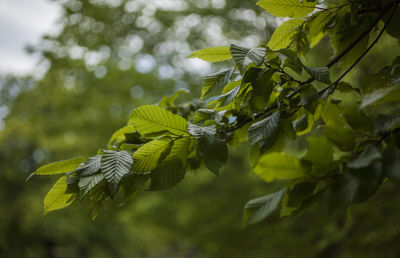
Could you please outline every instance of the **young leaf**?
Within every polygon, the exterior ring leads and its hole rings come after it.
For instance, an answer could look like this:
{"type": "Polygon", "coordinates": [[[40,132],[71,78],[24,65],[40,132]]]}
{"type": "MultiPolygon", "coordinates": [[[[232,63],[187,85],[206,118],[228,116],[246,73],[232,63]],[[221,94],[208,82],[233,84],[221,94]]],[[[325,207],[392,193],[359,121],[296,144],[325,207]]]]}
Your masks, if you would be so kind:
{"type": "Polygon", "coordinates": [[[231,54],[229,50],[229,47],[222,46],[220,47],[215,47],[207,48],[195,51],[190,55],[187,57],[192,58],[197,58],[210,62],[217,62],[231,59],[232,58],[231,54]]]}
{"type": "Polygon", "coordinates": [[[96,156],[88,158],[84,163],[83,165],[77,168],[77,171],[81,171],[81,176],[85,177],[86,176],[90,176],[96,173],[100,170],[101,162],[101,155],[96,155],[96,156]]]}
{"type": "Polygon", "coordinates": [[[241,88],[241,85],[239,85],[237,86],[228,92],[219,96],[218,99],[219,100],[221,104],[220,106],[225,106],[229,104],[235,99],[239,92],[241,88]]]}
{"type": "Polygon", "coordinates": [[[203,84],[201,99],[205,99],[207,97],[213,92],[220,90],[228,83],[234,73],[235,67],[232,67],[232,68],[206,76],[204,79],[203,84]]]}
{"type": "Polygon", "coordinates": [[[80,178],[79,183],[79,188],[81,192],[82,197],[83,197],[87,194],[97,185],[104,179],[104,175],[101,173],[97,173],[99,174],[93,174],[89,176],[83,177],[80,178]]]}
{"type": "Polygon", "coordinates": [[[85,161],[85,158],[81,157],[77,157],[69,160],[66,160],[54,162],[43,166],[36,170],[34,174],[39,175],[48,175],[61,174],[73,171],[74,170],[83,162],[85,161]]]}
{"type": "Polygon", "coordinates": [[[139,133],[143,135],[157,133],[167,131],[173,134],[178,135],[187,135],[186,129],[187,127],[187,121],[182,117],[174,114],[168,111],[157,106],[151,105],[145,105],[135,109],[130,115],[129,124],[133,125],[139,133]]]}
{"type": "Polygon", "coordinates": [[[245,48],[232,44],[230,47],[230,51],[237,65],[242,69],[246,68],[249,64],[253,63],[257,66],[260,66],[264,61],[264,60],[266,53],[266,49],[264,48],[250,48],[252,49],[245,48]]]}
{"type": "Polygon", "coordinates": [[[243,222],[245,226],[257,223],[265,219],[266,218],[279,208],[282,198],[285,192],[285,189],[280,190],[280,191],[261,197],[251,200],[247,202],[244,208],[243,222]]]}
{"type": "Polygon", "coordinates": [[[304,1],[300,2],[299,0],[261,0],[256,4],[263,8],[272,15],[282,17],[287,17],[298,18],[306,16],[314,10],[316,2],[310,2],[304,1]]]}
{"type": "Polygon", "coordinates": [[[123,176],[129,173],[133,162],[132,156],[126,151],[119,151],[104,150],[101,159],[101,169],[107,182],[108,182],[111,189],[111,194],[113,195],[117,192],[119,184],[123,176]]]}
{"type": "Polygon", "coordinates": [[[300,19],[290,19],[282,24],[275,30],[270,39],[267,46],[271,49],[273,50],[277,50],[288,47],[290,45],[292,36],[296,33],[297,29],[304,23],[304,20],[300,19]]]}
{"type": "Polygon", "coordinates": [[[258,174],[260,176],[267,182],[271,182],[276,179],[293,179],[303,177],[307,171],[307,167],[303,164],[297,159],[282,153],[274,152],[263,155],[260,159],[257,165],[254,169],[254,173],[258,174]]]}
{"type": "Polygon", "coordinates": [[[172,141],[167,138],[163,138],[159,139],[156,139],[149,142],[144,145],[133,153],[133,159],[135,160],[131,169],[136,172],[149,172],[156,168],[161,160],[167,155],[170,150],[172,145],[172,141]]]}
{"type": "Polygon", "coordinates": [[[44,202],[44,214],[46,215],[48,212],[65,208],[72,204],[75,201],[74,194],[66,194],[67,186],[67,181],[66,176],[61,176],[63,177],[59,178],[50,190],[45,197],[44,202]]]}
{"type": "Polygon", "coordinates": [[[261,147],[264,143],[269,142],[273,142],[275,141],[280,130],[280,114],[281,113],[277,112],[273,114],[252,124],[249,128],[248,132],[248,136],[250,144],[253,145],[257,144],[261,147]]]}
{"type": "Polygon", "coordinates": [[[211,135],[215,135],[217,131],[216,130],[216,126],[214,125],[202,127],[194,124],[190,124],[188,127],[188,132],[196,138],[198,139],[204,134],[211,135]]]}

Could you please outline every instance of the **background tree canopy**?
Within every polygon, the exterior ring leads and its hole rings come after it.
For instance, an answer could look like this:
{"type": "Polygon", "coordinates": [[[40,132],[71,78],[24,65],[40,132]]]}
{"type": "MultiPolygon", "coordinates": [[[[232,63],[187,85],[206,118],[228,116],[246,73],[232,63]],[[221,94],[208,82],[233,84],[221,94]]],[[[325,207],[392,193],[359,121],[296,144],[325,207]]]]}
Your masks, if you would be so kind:
{"type": "Polygon", "coordinates": [[[48,70],[41,80],[4,76],[1,81],[1,106],[9,109],[0,138],[1,178],[1,229],[0,254],[6,257],[345,257],[397,257],[400,251],[396,244],[400,231],[397,221],[398,213],[398,126],[399,45],[397,1],[322,1],[270,0],[254,1],[74,1],[62,2],[64,10],[60,23],[62,29],[59,35],[44,37],[43,42],[30,50],[41,53],[48,70]],[[45,212],[61,208],[75,200],[82,199],[66,210],[53,212],[43,217],[42,200],[51,183],[46,177],[35,177],[25,184],[25,177],[42,165],[35,174],[71,173],[58,180],[45,199],[45,212]],[[45,163],[80,155],[93,158],[79,158],[60,163],[45,163]],[[208,61],[225,61],[212,65],[186,57],[190,55],[208,61]],[[101,205],[105,205],[94,222],[83,209],[87,208],[95,217],[101,205]],[[176,186],[168,191],[135,193],[143,189],[158,190],[176,186]],[[277,20],[267,13],[291,19],[277,20]],[[243,205],[244,223],[251,226],[242,228],[243,205]],[[109,138],[117,128],[121,130],[109,138]],[[144,105],[157,102],[158,106],[144,105]]]}

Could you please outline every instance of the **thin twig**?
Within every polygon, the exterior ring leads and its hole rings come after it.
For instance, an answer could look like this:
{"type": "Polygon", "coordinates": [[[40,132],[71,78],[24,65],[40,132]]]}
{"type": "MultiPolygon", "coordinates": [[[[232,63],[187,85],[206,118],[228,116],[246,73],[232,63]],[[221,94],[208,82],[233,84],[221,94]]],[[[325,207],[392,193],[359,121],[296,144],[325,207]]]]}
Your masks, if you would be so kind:
{"type": "Polygon", "coordinates": [[[332,92],[329,94],[332,94],[336,88],[339,82],[356,66],[362,59],[374,46],[379,40],[383,34],[389,24],[397,9],[398,5],[396,4],[392,12],[389,17],[386,21],[384,26],[378,35],[375,39],[370,45],[362,54],[337,80],[325,88],[320,91],[319,90],[319,95],[321,95],[327,90],[333,87],[332,92]]]}
{"type": "Polygon", "coordinates": [[[333,59],[326,65],[329,68],[339,61],[339,60],[357,45],[364,37],[368,35],[373,28],[378,24],[381,19],[387,12],[397,1],[396,1],[386,5],[367,29],[355,40],[345,49],[338,55],[333,59]]]}

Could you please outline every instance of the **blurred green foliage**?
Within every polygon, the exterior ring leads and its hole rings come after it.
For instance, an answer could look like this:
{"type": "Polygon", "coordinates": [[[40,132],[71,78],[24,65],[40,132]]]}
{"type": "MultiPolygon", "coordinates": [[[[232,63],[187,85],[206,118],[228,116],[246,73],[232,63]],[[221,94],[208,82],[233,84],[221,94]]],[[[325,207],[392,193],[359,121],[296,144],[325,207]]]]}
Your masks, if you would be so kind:
{"type": "MultiPolygon", "coordinates": [[[[249,166],[246,162],[247,149],[244,145],[230,151],[229,161],[219,178],[201,169],[189,175],[185,181],[173,189],[163,192],[148,192],[121,206],[116,202],[108,204],[109,209],[92,222],[88,213],[82,212],[83,206],[75,205],[69,209],[42,216],[42,198],[54,180],[47,178],[36,178],[26,183],[25,178],[41,164],[67,157],[92,155],[116,129],[123,126],[130,112],[135,106],[152,103],[182,87],[191,89],[193,96],[200,96],[199,77],[183,59],[193,50],[212,45],[219,45],[239,39],[242,45],[265,43],[269,36],[271,17],[266,17],[253,1],[171,1],[179,4],[169,8],[158,7],[162,1],[119,1],[74,1],[63,1],[62,30],[59,35],[46,37],[36,50],[43,54],[42,65],[48,65],[48,72],[39,80],[3,76],[0,82],[1,87],[0,106],[6,115],[0,138],[0,257],[250,257],[399,257],[400,251],[397,241],[400,237],[399,214],[399,189],[392,183],[386,183],[369,202],[354,206],[352,210],[329,219],[321,213],[321,207],[313,207],[293,218],[277,221],[272,219],[245,229],[241,227],[242,207],[247,200],[277,190],[280,186],[267,184],[249,172],[249,166]],[[205,35],[214,33],[211,28],[224,33],[224,39],[211,39],[205,35]],[[168,78],[159,78],[159,69],[173,70],[168,78]],[[157,65],[143,72],[147,63],[154,61],[157,65]],[[193,26],[187,25],[196,20],[193,26]]],[[[398,49],[398,43],[385,38],[383,46],[377,48],[353,75],[353,82],[362,77],[364,70],[370,69],[377,56],[382,60],[391,60],[384,48],[398,49]]],[[[320,57],[331,55],[323,41],[307,59],[312,63],[318,63],[320,57]]]]}

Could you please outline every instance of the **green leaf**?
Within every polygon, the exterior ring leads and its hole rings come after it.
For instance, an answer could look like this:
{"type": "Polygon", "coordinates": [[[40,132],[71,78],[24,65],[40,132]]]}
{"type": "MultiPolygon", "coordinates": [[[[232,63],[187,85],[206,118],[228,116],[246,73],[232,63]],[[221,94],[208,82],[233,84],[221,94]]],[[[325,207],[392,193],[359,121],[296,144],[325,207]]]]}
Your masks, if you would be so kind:
{"type": "Polygon", "coordinates": [[[130,153],[126,151],[119,151],[104,150],[101,159],[101,169],[107,182],[108,182],[111,190],[111,194],[113,195],[117,192],[119,184],[123,176],[130,172],[133,161],[132,157],[130,153]]]}
{"type": "Polygon", "coordinates": [[[187,121],[183,117],[174,114],[168,111],[157,106],[151,105],[145,105],[135,109],[130,115],[129,124],[133,125],[140,134],[144,135],[163,132],[163,131],[167,131],[173,134],[178,135],[187,135],[186,129],[187,127],[187,121]]]}
{"type": "Polygon", "coordinates": [[[101,164],[101,155],[96,155],[96,156],[88,158],[83,164],[83,165],[77,168],[76,171],[81,171],[80,177],[81,176],[90,176],[96,173],[100,170],[101,164]]]}
{"type": "Polygon", "coordinates": [[[226,164],[228,156],[228,149],[226,143],[224,142],[216,136],[216,129],[215,125],[211,125],[213,126],[208,126],[209,129],[203,131],[202,135],[200,137],[198,145],[199,156],[200,156],[204,163],[210,171],[219,176],[219,171],[222,166],[226,164]]]}
{"type": "Polygon", "coordinates": [[[83,197],[87,194],[97,185],[104,179],[104,175],[101,173],[97,173],[99,174],[93,174],[89,176],[83,177],[80,178],[79,183],[79,188],[81,192],[81,196],[83,197]]]}
{"type": "Polygon", "coordinates": [[[192,58],[197,58],[210,62],[217,62],[231,59],[232,57],[228,47],[224,46],[220,46],[222,47],[215,47],[207,48],[195,51],[190,55],[187,57],[192,58]]]}
{"type": "Polygon", "coordinates": [[[276,179],[292,179],[299,178],[304,176],[308,169],[305,164],[301,163],[301,161],[297,159],[282,153],[274,152],[263,155],[260,159],[257,165],[254,169],[254,173],[258,174],[260,176],[267,182],[271,182],[276,179]]]}
{"type": "Polygon", "coordinates": [[[122,142],[126,140],[126,138],[125,134],[129,133],[133,133],[136,131],[134,127],[132,125],[128,125],[116,131],[111,137],[108,143],[108,147],[111,148],[113,144],[114,145],[118,145],[122,142]]]}
{"type": "Polygon", "coordinates": [[[385,88],[381,88],[374,91],[373,92],[366,95],[365,96],[362,101],[360,108],[362,109],[374,104],[382,100],[387,96],[395,91],[399,90],[400,88],[398,87],[392,86],[394,87],[385,88]]]}
{"type": "Polygon", "coordinates": [[[306,16],[314,10],[316,3],[312,2],[303,1],[301,2],[297,0],[261,0],[256,4],[263,8],[272,15],[282,17],[287,17],[298,18],[306,16]]]}
{"type": "Polygon", "coordinates": [[[308,111],[313,114],[314,114],[316,109],[318,105],[318,97],[319,97],[317,89],[311,85],[309,85],[300,92],[301,99],[300,104],[308,111]]]}
{"type": "Polygon", "coordinates": [[[273,50],[277,50],[288,47],[290,45],[292,36],[296,33],[300,25],[301,26],[304,22],[304,20],[300,19],[290,19],[282,24],[275,30],[270,39],[267,46],[271,49],[273,50]]]}
{"type": "Polygon", "coordinates": [[[380,135],[388,133],[400,126],[400,115],[398,114],[389,114],[387,115],[378,115],[375,120],[374,123],[373,132],[376,134],[380,135]]]}
{"type": "Polygon", "coordinates": [[[257,223],[263,220],[269,216],[278,209],[285,191],[285,189],[280,190],[280,191],[261,197],[251,200],[247,202],[244,208],[243,222],[245,226],[257,223]]]}
{"type": "MultiPolygon", "coordinates": [[[[398,8],[391,20],[390,23],[386,29],[386,32],[391,36],[399,40],[400,38],[400,27],[397,25],[400,24],[400,11],[398,8]]],[[[389,13],[392,11],[388,12],[389,13]]]]}
{"type": "Polygon", "coordinates": [[[67,186],[67,180],[66,176],[61,176],[63,177],[59,178],[50,190],[45,197],[44,202],[44,214],[46,215],[48,212],[65,208],[72,204],[76,199],[74,198],[74,194],[66,194],[67,186]]]}
{"type": "Polygon", "coordinates": [[[81,157],[77,157],[72,159],[54,162],[45,165],[36,170],[35,173],[37,175],[48,175],[61,174],[73,171],[74,170],[83,162],[85,161],[85,158],[81,157]]]}
{"type": "Polygon", "coordinates": [[[246,68],[249,64],[253,63],[257,66],[260,66],[264,61],[264,60],[266,53],[266,49],[264,48],[250,48],[252,49],[245,48],[232,44],[230,47],[230,51],[237,65],[242,69],[246,68]]]}
{"type": "Polygon", "coordinates": [[[323,125],[323,130],[328,139],[335,143],[338,146],[340,150],[345,151],[352,151],[355,145],[355,140],[353,130],[342,127],[333,126],[325,125],[324,127],[323,125]]]}
{"type": "Polygon", "coordinates": [[[317,186],[317,182],[303,181],[301,182],[296,184],[287,190],[288,199],[287,202],[287,206],[292,207],[300,207],[304,201],[314,195],[316,186],[317,186]]]}
{"type": "Polygon", "coordinates": [[[304,66],[306,70],[312,78],[318,81],[326,84],[330,84],[331,82],[330,78],[329,71],[328,67],[323,67],[311,68],[304,66]]]}
{"type": "Polygon", "coordinates": [[[307,36],[309,39],[310,43],[310,47],[312,48],[318,44],[325,34],[325,29],[327,25],[327,24],[332,18],[334,14],[334,12],[325,11],[321,11],[313,14],[311,18],[309,19],[307,23],[307,27],[308,31],[307,36]]]}
{"type": "Polygon", "coordinates": [[[132,168],[133,171],[138,172],[149,172],[156,168],[161,160],[167,155],[171,148],[172,144],[171,139],[167,138],[162,138],[160,139],[156,139],[149,142],[145,144],[133,153],[132,158],[133,156],[134,162],[132,168]]]}
{"type": "Polygon", "coordinates": [[[239,92],[241,88],[241,85],[239,85],[237,86],[228,92],[219,96],[218,98],[219,102],[220,100],[221,106],[225,106],[229,104],[235,99],[239,92]]]}
{"type": "Polygon", "coordinates": [[[166,108],[175,107],[175,102],[177,98],[181,95],[186,94],[187,94],[190,92],[186,89],[179,89],[181,90],[177,90],[173,95],[168,96],[164,96],[161,100],[158,105],[163,108],[166,108]]]}
{"type": "Polygon", "coordinates": [[[277,112],[273,114],[252,124],[249,128],[248,132],[250,145],[251,144],[252,145],[258,144],[260,148],[262,146],[266,143],[275,142],[280,130],[280,114],[281,113],[277,112]]]}
{"type": "Polygon", "coordinates": [[[399,183],[400,181],[400,151],[391,149],[386,149],[383,154],[383,170],[387,177],[399,183]]]}
{"type": "Polygon", "coordinates": [[[236,67],[232,67],[232,68],[206,76],[204,79],[203,84],[201,99],[205,99],[206,98],[212,93],[221,90],[229,81],[233,75],[236,67]]]}
{"type": "Polygon", "coordinates": [[[330,165],[333,159],[333,150],[331,145],[329,141],[324,137],[308,137],[308,150],[305,156],[304,155],[304,159],[310,161],[315,164],[324,165],[330,165]]]}
{"type": "Polygon", "coordinates": [[[151,182],[150,186],[148,190],[152,191],[157,190],[164,190],[173,187],[177,184],[183,179],[185,175],[185,171],[182,162],[178,159],[173,159],[162,165],[154,170],[151,175],[151,182]]]}
{"type": "Polygon", "coordinates": [[[378,159],[381,159],[382,157],[379,151],[375,146],[371,145],[367,145],[364,149],[355,160],[353,160],[347,163],[347,167],[355,169],[366,167],[367,167],[374,161],[378,159]]]}
{"type": "Polygon", "coordinates": [[[150,176],[149,174],[136,174],[132,173],[125,176],[124,177],[121,182],[121,185],[123,189],[124,193],[124,198],[127,198],[133,195],[146,184],[147,181],[149,180],[150,176]]]}
{"type": "Polygon", "coordinates": [[[205,134],[208,135],[215,135],[217,131],[215,125],[208,126],[202,127],[194,124],[190,124],[188,127],[188,132],[196,138],[198,139],[202,137],[201,136],[205,134]]]}

